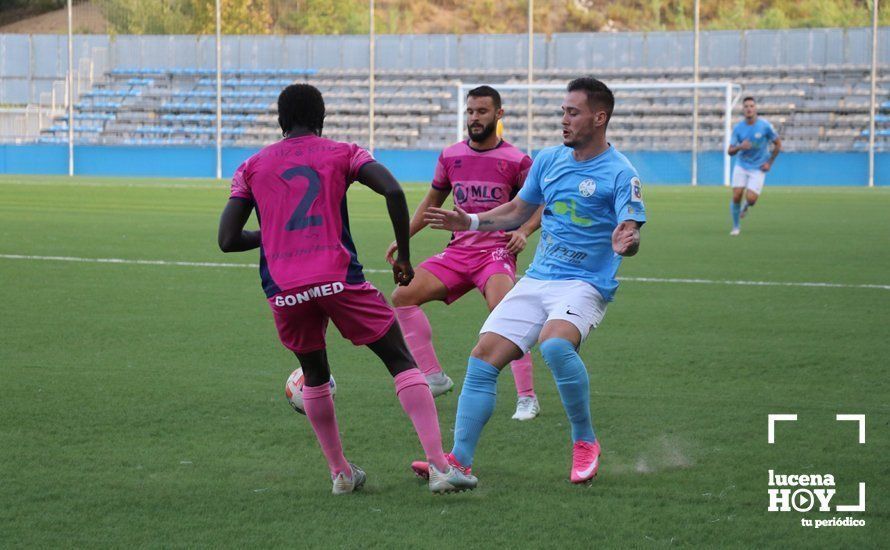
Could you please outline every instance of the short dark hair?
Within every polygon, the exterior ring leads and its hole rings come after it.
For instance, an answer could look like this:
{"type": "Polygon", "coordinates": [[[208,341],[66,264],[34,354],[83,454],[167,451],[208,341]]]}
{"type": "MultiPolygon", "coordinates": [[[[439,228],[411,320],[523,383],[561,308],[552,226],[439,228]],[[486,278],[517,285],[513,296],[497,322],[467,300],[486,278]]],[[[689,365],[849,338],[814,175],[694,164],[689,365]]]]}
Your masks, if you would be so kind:
{"type": "Polygon", "coordinates": [[[742,103],[743,103],[750,100],[751,101],[756,103],[756,101],[754,97],[752,96],[747,96],[743,98],[742,103]]]}
{"type": "Polygon", "coordinates": [[[304,127],[317,135],[321,135],[325,114],[325,105],[321,92],[313,86],[308,84],[292,84],[283,89],[278,98],[278,121],[283,133],[286,134],[298,126],[304,127]]]}
{"type": "Polygon", "coordinates": [[[601,81],[592,77],[581,77],[573,80],[567,85],[567,92],[580,91],[584,91],[587,96],[589,106],[593,109],[597,106],[604,108],[607,114],[607,124],[611,117],[614,107],[614,93],[601,81]]]}
{"type": "Polygon", "coordinates": [[[501,97],[498,91],[490,86],[482,85],[471,90],[467,93],[467,97],[491,97],[496,110],[500,109],[502,105],[501,97]]]}

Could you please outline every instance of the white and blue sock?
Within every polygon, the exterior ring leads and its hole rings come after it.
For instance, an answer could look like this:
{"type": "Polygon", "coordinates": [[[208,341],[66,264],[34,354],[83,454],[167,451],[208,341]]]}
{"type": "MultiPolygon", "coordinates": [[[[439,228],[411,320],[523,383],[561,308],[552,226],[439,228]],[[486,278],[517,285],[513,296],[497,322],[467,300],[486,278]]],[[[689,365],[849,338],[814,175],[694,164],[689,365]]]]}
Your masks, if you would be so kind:
{"type": "Polygon", "coordinates": [[[586,367],[571,342],[561,338],[550,338],[541,343],[540,350],[548,367],[553,373],[562,402],[572,429],[572,442],[583,441],[594,443],[596,439],[591,420],[589,386],[589,379],[586,367]]]}
{"type": "Polygon", "coordinates": [[[471,466],[477,444],[483,428],[492,415],[496,401],[497,379],[500,371],[489,363],[474,357],[469,357],[466,375],[458,402],[455,426],[453,454],[460,464],[464,466],[471,466]]]}

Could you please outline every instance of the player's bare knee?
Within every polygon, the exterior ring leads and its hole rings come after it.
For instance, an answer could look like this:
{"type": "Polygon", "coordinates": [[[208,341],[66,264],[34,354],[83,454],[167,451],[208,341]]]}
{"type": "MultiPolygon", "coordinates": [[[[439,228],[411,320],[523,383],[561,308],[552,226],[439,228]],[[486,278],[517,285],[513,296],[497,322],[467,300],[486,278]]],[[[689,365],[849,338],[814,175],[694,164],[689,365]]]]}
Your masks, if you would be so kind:
{"type": "Polygon", "coordinates": [[[402,287],[396,287],[392,292],[390,296],[391,301],[394,307],[404,307],[402,303],[402,287]]]}
{"type": "Polygon", "coordinates": [[[389,330],[379,339],[374,342],[368,344],[368,348],[379,357],[393,377],[402,372],[416,367],[416,364],[407,346],[398,323],[393,323],[389,330]]]}
{"type": "Polygon", "coordinates": [[[471,353],[473,357],[480,359],[499,369],[501,369],[511,361],[521,358],[523,354],[521,350],[513,343],[501,336],[493,333],[483,333],[471,353]]]}
{"type": "Polygon", "coordinates": [[[407,287],[398,287],[391,293],[391,298],[392,302],[395,307],[406,307],[419,305],[412,296],[412,291],[407,287]]]}
{"type": "Polygon", "coordinates": [[[495,366],[497,361],[494,351],[490,346],[485,345],[480,342],[472,349],[471,356],[473,357],[495,366]]]}
{"type": "Polygon", "coordinates": [[[325,349],[306,353],[294,352],[303,370],[305,385],[311,387],[319,386],[328,383],[330,379],[330,370],[325,349]]]}

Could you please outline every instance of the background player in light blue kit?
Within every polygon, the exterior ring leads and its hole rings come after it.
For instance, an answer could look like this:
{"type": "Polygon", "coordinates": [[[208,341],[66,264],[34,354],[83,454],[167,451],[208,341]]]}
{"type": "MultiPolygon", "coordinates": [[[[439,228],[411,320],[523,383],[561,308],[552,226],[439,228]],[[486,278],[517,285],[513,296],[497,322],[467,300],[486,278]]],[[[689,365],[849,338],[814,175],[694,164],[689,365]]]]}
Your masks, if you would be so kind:
{"type": "Polygon", "coordinates": [[[762,191],[766,175],[781,150],[781,142],[772,125],[765,119],[758,117],[756,103],[753,97],[747,96],[743,101],[743,111],[744,119],[734,127],[728,152],[732,156],[740,153],[733,172],[731,212],[733,225],[730,235],[734,236],[740,234],[740,219],[744,217],[749,208],[753,207],[762,191]],[[768,146],[773,143],[772,152],[768,146]]]}
{"type": "MultiPolygon", "coordinates": [[[[543,204],[541,239],[528,272],[492,312],[481,329],[479,341],[471,353],[457,411],[453,450],[447,457],[451,464],[468,473],[479,438],[494,409],[498,375],[507,363],[519,358],[537,343],[554,378],[571,427],[573,465],[569,477],[574,484],[591,480],[598,472],[600,448],[591,423],[589,380],[587,370],[576,349],[601,321],[619,283],[614,279],[622,257],[637,253],[640,241],[639,229],[646,219],[639,176],[629,161],[606,141],[606,130],[614,105],[614,95],[604,83],[590,77],[570,81],[562,107],[563,145],[545,149],[535,159],[524,186],[511,202],[479,214],[429,208],[425,218],[432,227],[452,231],[476,230],[493,231],[520,226],[543,204]]],[[[425,463],[416,463],[411,466],[420,474],[425,463]]]]}

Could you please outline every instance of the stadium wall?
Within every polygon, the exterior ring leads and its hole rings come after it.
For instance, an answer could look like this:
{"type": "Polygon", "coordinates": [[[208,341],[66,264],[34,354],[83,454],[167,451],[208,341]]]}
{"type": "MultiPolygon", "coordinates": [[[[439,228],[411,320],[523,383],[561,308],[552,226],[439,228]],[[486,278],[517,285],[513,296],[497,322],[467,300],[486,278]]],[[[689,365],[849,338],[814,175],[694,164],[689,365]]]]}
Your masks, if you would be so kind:
{"type": "MultiPolygon", "coordinates": [[[[76,146],[75,151],[75,171],[77,175],[135,177],[215,177],[215,149],[210,147],[92,146],[76,146]]],[[[769,175],[770,185],[813,186],[864,186],[867,182],[867,154],[859,152],[817,153],[792,153],[783,153],[769,175]]],[[[66,175],[67,167],[67,145],[0,145],[0,174],[35,174],[66,175]]],[[[687,184],[691,180],[689,153],[675,152],[633,152],[626,154],[637,168],[644,182],[651,184],[687,184]]],[[[439,152],[428,150],[377,150],[375,157],[389,167],[401,182],[427,182],[431,180],[439,152]]],[[[703,185],[719,185],[722,173],[722,158],[719,152],[708,152],[699,155],[700,177],[703,185]]],[[[254,148],[224,148],[223,153],[223,176],[229,178],[238,165],[258,149],[254,148]]],[[[876,185],[890,186],[890,153],[877,153],[876,158],[876,185]]]]}
{"type": "MultiPolygon", "coordinates": [[[[861,66],[870,65],[871,28],[710,31],[701,32],[701,64],[703,68],[794,66],[823,67],[839,64],[861,66]]],[[[598,69],[653,69],[692,66],[692,32],[652,32],[648,33],[561,33],[535,36],[535,69],[542,70],[555,68],[588,71],[598,69]]],[[[527,35],[380,35],[377,39],[377,69],[440,69],[524,67],[527,62],[527,35]]],[[[223,69],[258,69],[299,68],[353,70],[368,69],[367,36],[239,36],[222,37],[223,69]]],[[[115,68],[161,69],[166,68],[215,68],[215,44],[213,36],[77,35],[74,39],[74,58],[79,68],[86,64],[94,76],[115,68]]],[[[34,35],[0,34],[0,104],[38,103],[41,93],[51,92],[53,82],[63,79],[68,67],[65,35],[34,35]]],[[[890,64],[890,27],[879,28],[879,63],[890,64]]]]}

